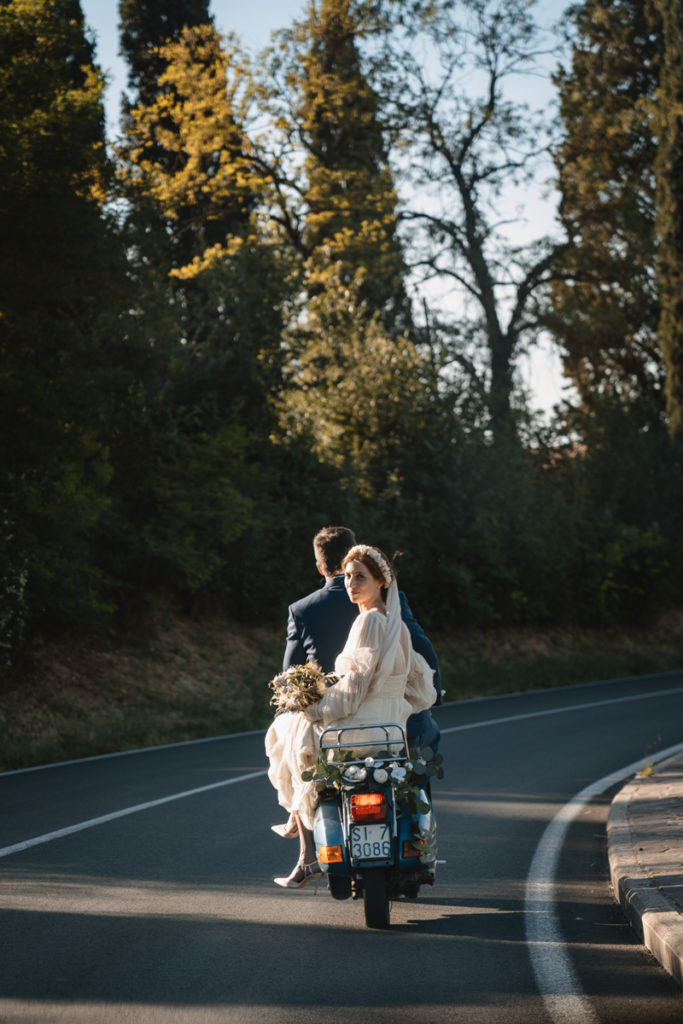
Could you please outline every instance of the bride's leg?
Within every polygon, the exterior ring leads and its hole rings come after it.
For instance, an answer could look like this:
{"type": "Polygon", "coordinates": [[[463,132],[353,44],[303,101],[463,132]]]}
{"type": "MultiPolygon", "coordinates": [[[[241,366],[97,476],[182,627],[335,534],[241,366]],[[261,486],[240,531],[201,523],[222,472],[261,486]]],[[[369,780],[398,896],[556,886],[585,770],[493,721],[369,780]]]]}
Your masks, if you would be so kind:
{"type": "Polygon", "coordinates": [[[299,863],[306,865],[316,861],[316,854],[312,831],[304,826],[300,816],[297,812],[293,812],[292,817],[297,826],[299,835],[300,851],[299,863]]]}
{"type": "Polygon", "coordinates": [[[304,826],[298,813],[293,811],[292,816],[297,825],[299,835],[300,849],[299,859],[293,870],[287,878],[274,878],[275,883],[286,888],[302,888],[314,878],[319,878],[322,873],[317,861],[312,831],[304,826]]]}

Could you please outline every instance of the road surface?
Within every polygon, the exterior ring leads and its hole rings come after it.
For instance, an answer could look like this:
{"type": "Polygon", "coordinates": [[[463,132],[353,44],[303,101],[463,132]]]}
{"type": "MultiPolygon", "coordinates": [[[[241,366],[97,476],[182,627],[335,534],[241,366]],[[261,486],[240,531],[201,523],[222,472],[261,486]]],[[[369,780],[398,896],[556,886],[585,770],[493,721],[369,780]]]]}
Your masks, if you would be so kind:
{"type": "Polygon", "coordinates": [[[441,860],[435,888],[392,906],[392,926],[387,932],[366,930],[361,903],[333,901],[325,889],[288,892],[272,885],[272,876],[287,873],[296,858],[296,843],[273,835],[268,824],[284,819],[265,774],[262,732],[0,775],[0,1021],[10,1024],[215,1024],[452,1024],[679,1024],[683,1019],[683,992],[638,943],[613,899],[607,872],[605,824],[609,804],[625,773],[683,742],[683,672],[664,675],[452,704],[438,709],[446,776],[434,786],[441,860]]]}

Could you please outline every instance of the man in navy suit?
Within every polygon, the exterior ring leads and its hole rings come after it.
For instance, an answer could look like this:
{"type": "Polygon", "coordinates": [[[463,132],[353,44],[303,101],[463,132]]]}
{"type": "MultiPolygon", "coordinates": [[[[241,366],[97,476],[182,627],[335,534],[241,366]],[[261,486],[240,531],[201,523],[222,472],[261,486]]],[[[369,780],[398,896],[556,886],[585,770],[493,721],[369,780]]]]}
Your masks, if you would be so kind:
{"type": "MultiPolygon", "coordinates": [[[[344,527],[329,526],[319,531],[313,542],[316,566],[325,581],[322,587],[291,605],[288,611],[287,639],[282,668],[315,660],[325,673],[333,671],[336,657],[343,648],[352,624],[358,613],[358,609],[347,596],[341,564],[346,554],[356,543],[354,532],[344,527]]],[[[438,659],[431,643],[414,617],[404,594],[399,592],[402,616],[410,632],[414,649],[423,656],[434,672],[435,704],[441,704],[441,680],[438,659]]],[[[439,728],[430,711],[426,710],[409,717],[407,724],[407,737],[410,746],[430,747],[436,752],[440,736],[439,728]]]]}

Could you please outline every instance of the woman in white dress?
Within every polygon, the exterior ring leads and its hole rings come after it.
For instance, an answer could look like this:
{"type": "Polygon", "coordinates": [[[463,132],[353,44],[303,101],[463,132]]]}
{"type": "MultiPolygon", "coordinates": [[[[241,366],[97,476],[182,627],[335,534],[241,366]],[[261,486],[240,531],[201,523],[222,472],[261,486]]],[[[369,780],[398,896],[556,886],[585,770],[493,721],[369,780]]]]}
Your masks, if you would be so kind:
{"type": "Polygon", "coordinates": [[[299,889],[321,873],[315,854],[312,832],[317,796],[316,783],[301,780],[302,772],[313,765],[318,755],[320,735],[325,728],[393,722],[405,727],[408,716],[432,706],[434,700],[433,671],[422,656],[414,652],[408,629],[402,621],[396,579],[389,562],[379,548],[357,544],[347,554],[342,564],[346,589],[351,601],[359,606],[359,615],[352,625],[345,647],[335,661],[335,673],[341,678],[319,701],[300,712],[288,712],[277,716],[266,734],[266,751],[270,761],[269,779],[277,790],[279,803],[290,812],[290,821],[297,826],[300,842],[300,859],[288,877],[273,879],[280,886],[299,889]]]}

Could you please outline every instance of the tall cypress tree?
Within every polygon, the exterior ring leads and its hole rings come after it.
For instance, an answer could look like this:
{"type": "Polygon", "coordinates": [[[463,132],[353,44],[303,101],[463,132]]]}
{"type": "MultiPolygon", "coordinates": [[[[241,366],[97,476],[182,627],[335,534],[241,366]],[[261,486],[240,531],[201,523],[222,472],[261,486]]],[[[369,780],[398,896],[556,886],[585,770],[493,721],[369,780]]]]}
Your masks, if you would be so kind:
{"type": "Polygon", "coordinates": [[[177,41],[184,28],[214,23],[210,11],[210,0],[119,0],[120,38],[121,52],[128,64],[128,78],[130,86],[135,90],[134,103],[150,104],[157,98],[160,89],[159,80],[166,67],[166,60],[159,51],[160,47],[169,42],[177,41]]]}
{"type": "Polygon", "coordinates": [[[390,334],[410,327],[411,319],[405,287],[406,268],[397,229],[397,197],[386,149],[379,101],[365,74],[360,47],[366,32],[362,7],[352,0],[310,0],[305,17],[289,34],[290,49],[287,82],[293,92],[292,115],[295,132],[304,151],[304,181],[302,193],[304,216],[302,247],[305,254],[308,295],[322,296],[327,288],[349,287],[353,281],[356,299],[366,307],[369,316],[377,312],[390,334]]]}
{"type": "MultiPolygon", "coordinates": [[[[158,51],[163,65],[153,98],[129,108],[120,174],[128,201],[131,265],[140,282],[153,277],[153,293],[168,302],[162,344],[167,358],[165,387],[152,443],[156,453],[155,467],[141,486],[147,519],[141,523],[155,585],[170,585],[173,590],[197,590],[210,585],[231,591],[236,575],[220,582],[228,546],[243,534],[253,516],[252,497],[260,486],[255,466],[262,463],[269,432],[268,392],[278,376],[283,274],[279,248],[261,227],[262,175],[254,169],[244,125],[243,82],[238,60],[210,24],[187,27],[158,51]]],[[[146,296],[140,291],[140,316],[146,316],[146,296]]]]}
{"type": "MultiPolygon", "coordinates": [[[[128,66],[128,81],[134,95],[124,98],[124,130],[126,138],[127,163],[156,165],[163,175],[175,174],[187,160],[174,141],[178,129],[173,117],[173,106],[187,98],[187,94],[179,97],[172,76],[166,75],[171,57],[168,47],[178,44],[186,30],[205,25],[213,27],[209,0],[119,0],[120,50],[128,66]]],[[[200,224],[202,219],[197,210],[187,209],[186,217],[174,216],[173,230],[169,231],[169,220],[152,207],[136,210],[138,220],[144,219],[144,231],[167,236],[172,250],[171,261],[176,267],[190,261],[196,253],[185,230],[188,219],[200,224]]],[[[195,51],[193,60],[201,60],[195,51]]]]}
{"type": "Polygon", "coordinates": [[[233,418],[235,402],[243,401],[250,414],[256,414],[250,389],[269,364],[263,353],[279,345],[279,278],[277,249],[262,238],[256,216],[263,193],[263,176],[254,169],[243,121],[240,72],[211,25],[184,29],[178,40],[161,48],[165,69],[158,83],[159,93],[154,102],[131,108],[121,176],[131,203],[131,222],[142,222],[140,249],[153,244],[156,264],[167,282],[177,324],[176,367],[183,363],[197,386],[192,402],[214,402],[214,423],[233,418]],[[222,371],[216,375],[215,358],[220,360],[222,371]],[[197,384],[203,377],[205,391],[197,384]]]}
{"type": "Polygon", "coordinates": [[[658,337],[666,370],[666,405],[671,434],[683,438],[683,62],[683,3],[679,0],[656,0],[662,20],[664,55],[656,119],[659,144],[656,164],[657,178],[657,230],[659,245],[657,268],[661,302],[661,312],[658,337]]]}
{"type": "Polygon", "coordinates": [[[136,213],[150,218],[168,244],[168,268],[178,281],[194,278],[188,266],[212,247],[225,245],[226,239],[244,232],[256,203],[259,179],[253,172],[248,155],[248,144],[240,118],[239,87],[232,72],[231,57],[224,49],[217,32],[210,26],[183,29],[177,41],[164,44],[159,53],[163,69],[156,86],[156,95],[148,102],[140,102],[131,108],[127,120],[121,179],[125,184],[136,213]]]}
{"type": "Polygon", "coordinates": [[[79,0],[13,0],[0,6],[0,360],[0,517],[7,530],[12,560],[20,563],[27,580],[28,615],[85,620],[99,604],[98,574],[92,551],[93,531],[108,501],[107,484],[111,469],[106,443],[111,404],[122,383],[116,342],[118,310],[122,305],[123,253],[102,208],[108,189],[102,97],[103,77],[93,63],[93,46],[86,36],[79,0]]]}
{"type": "Polygon", "coordinates": [[[569,239],[552,288],[551,328],[562,346],[565,371],[576,387],[584,407],[590,409],[606,400],[640,408],[640,417],[657,419],[662,413],[662,365],[657,346],[658,290],[653,268],[655,257],[655,162],[657,143],[650,111],[658,87],[662,40],[659,22],[650,4],[637,0],[588,0],[574,9],[576,33],[571,52],[571,67],[556,74],[564,136],[556,155],[561,202],[559,211],[569,239]]]}

